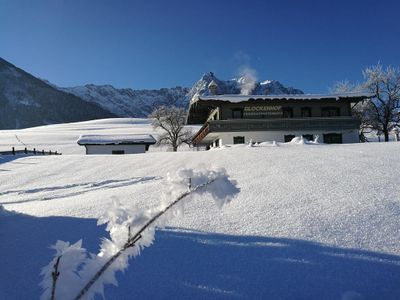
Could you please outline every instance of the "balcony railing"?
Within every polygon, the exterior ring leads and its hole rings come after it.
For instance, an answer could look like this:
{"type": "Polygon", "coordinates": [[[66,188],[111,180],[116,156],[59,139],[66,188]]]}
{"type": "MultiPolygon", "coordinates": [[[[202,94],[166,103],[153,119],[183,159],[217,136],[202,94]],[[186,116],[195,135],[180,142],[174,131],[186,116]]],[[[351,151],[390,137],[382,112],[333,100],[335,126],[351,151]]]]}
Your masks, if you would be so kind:
{"type": "Polygon", "coordinates": [[[358,129],[360,124],[358,119],[351,117],[334,117],[330,118],[290,118],[268,119],[240,119],[218,120],[213,120],[208,122],[209,126],[209,132],[244,131],[283,130],[337,130],[358,129]]]}
{"type": "Polygon", "coordinates": [[[336,131],[354,129],[358,129],[360,125],[360,121],[358,119],[351,117],[341,117],[321,118],[313,117],[311,118],[290,118],[268,119],[240,119],[218,120],[211,120],[205,123],[193,139],[193,144],[199,144],[206,137],[208,133],[217,132],[229,132],[252,131],[297,131],[295,130],[304,131],[308,130],[323,131],[336,131]]]}

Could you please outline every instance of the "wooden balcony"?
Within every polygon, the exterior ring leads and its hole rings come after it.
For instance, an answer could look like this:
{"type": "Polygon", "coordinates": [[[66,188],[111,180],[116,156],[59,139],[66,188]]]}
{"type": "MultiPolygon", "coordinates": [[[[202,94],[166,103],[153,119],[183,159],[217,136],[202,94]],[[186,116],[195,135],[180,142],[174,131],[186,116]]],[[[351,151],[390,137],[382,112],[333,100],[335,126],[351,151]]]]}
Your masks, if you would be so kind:
{"type": "Polygon", "coordinates": [[[310,118],[282,118],[260,119],[239,119],[217,120],[211,120],[204,124],[203,126],[195,136],[193,140],[194,144],[199,144],[209,133],[226,132],[257,131],[308,131],[312,130],[319,131],[337,131],[354,129],[358,129],[360,125],[360,121],[358,119],[351,117],[334,117],[326,118],[312,117],[310,118]]]}
{"type": "Polygon", "coordinates": [[[240,119],[218,120],[209,121],[209,132],[253,131],[260,131],[269,130],[273,131],[290,130],[337,130],[358,129],[360,124],[358,119],[351,117],[333,117],[331,118],[296,118],[262,119],[240,119]]]}

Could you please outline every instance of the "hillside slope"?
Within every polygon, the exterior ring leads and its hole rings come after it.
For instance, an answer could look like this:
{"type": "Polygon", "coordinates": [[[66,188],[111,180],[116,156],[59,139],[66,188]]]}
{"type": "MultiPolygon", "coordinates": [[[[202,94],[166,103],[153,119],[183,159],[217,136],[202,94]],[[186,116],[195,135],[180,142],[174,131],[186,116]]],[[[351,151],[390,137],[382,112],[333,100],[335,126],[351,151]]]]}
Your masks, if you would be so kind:
{"type": "MultiPolygon", "coordinates": [[[[157,231],[155,244],[133,260],[127,272],[118,275],[119,287],[106,287],[105,293],[106,299],[189,299],[219,299],[236,298],[259,299],[398,299],[400,295],[400,185],[398,184],[400,161],[395,159],[399,151],[400,143],[368,143],[341,145],[311,145],[281,144],[277,146],[249,147],[242,145],[217,150],[197,152],[159,152],[121,156],[103,156],[67,155],[47,157],[0,157],[0,203],[4,208],[0,213],[0,236],[3,242],[0,248],[0,299],[38,298],[41,292],[38,282],[40,269],[50,261],[53,251],[47,247],[59,239],[72,242],[83,239],[83,246],[93,252],[97,251],[101,236],[106,236],[104,226],[96,227],[97,218],[107,211],[114,199],[138,211],[158,205],[164,192],[168,187],[167,174],[185,167],[197,168],[201,165],[225,168],[232,179],[236,180],[241,191],[229,205],[219,211],[206,194],[185,205],[185,215],[170,222],[167,229],[157,231]]],[[[120,121],[116,119],[81,123],[45,126],[38,128],[14,131],[19,136],[29,138],[31,143],[52,143],[52,133],[64,138],[66,148],[78,147],[71,137],[84,130],[113,132],[117,134],[131,130],[146,130],[148,123],[120,121]]]]}
{"type": "Polygon", "coordinates": [[[22,128],[35,126],[39,125],[66,122],[71,122],[110,117],[116,116],[114,114],[102,108],[96,104],[89,103],[71,94],[60,91],[38,79],[1,58],[0,59],[0,129],[13,128],[22,128]]]}

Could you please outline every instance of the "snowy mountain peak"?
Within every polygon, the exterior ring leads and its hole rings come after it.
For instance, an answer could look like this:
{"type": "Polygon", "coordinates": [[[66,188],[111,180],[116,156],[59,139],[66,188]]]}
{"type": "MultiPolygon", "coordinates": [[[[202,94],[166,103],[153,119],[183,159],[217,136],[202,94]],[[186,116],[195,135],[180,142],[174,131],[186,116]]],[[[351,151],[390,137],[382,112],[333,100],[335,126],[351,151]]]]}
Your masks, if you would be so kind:
{"type": "Polygon", "coordinates": [[[260,82],[260,85],[266,85],[270,84],[275,80],[267,80],[260,82]]]}
{"type": "Polygon", "coordinates": [[[213,81],[213,80],[217,78],[215,77],[213,72],[209,72],[204,74],[203,75],[200,80],[203,80],[209,82],[213,81]]]}
{"type": "Polygon", "coordinates": [[[258,95],[281,94],[303,94],[303,91],[290,87],[286,87],[278,81],[274,80],[266,80],[259,82],[254,81],[252,77],[244,76],[225,81],[219,79],[211,72],[203,75],[199,81],[192,87],[187,96],[189,102],[191,100],[197,96],[205,96],[217,94],[251,94],[258,95]]]}

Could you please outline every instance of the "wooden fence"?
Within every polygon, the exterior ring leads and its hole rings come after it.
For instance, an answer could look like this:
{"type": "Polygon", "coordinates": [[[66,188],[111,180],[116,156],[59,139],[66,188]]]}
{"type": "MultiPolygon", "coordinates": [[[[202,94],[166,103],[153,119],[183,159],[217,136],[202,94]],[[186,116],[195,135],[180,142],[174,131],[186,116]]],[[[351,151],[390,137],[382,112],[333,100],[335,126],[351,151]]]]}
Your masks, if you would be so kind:
{"type": "Polygon", "coordinates": [[[11,151],[0,151],[0,155],[25,155],[23,154],[28,155],[59,155],[63,154],[58,152],[59,151],[53,151],[49,150],[49,151],[42,150],[38,150],[35,148],[34,148],[31,150],[26,148],[26,147],[22,150],[16,150],[15,147],[12,147],[11,151]]]}

